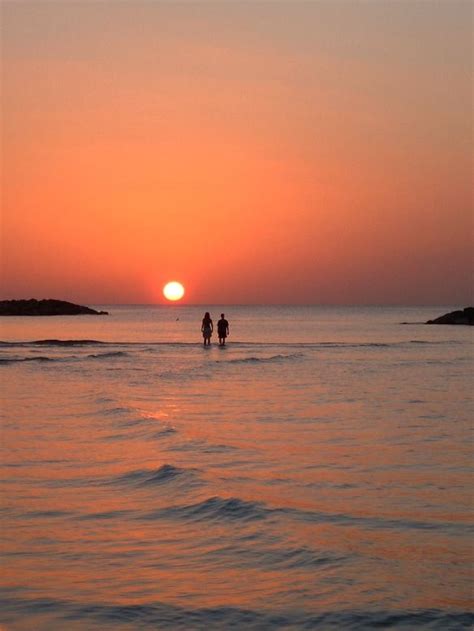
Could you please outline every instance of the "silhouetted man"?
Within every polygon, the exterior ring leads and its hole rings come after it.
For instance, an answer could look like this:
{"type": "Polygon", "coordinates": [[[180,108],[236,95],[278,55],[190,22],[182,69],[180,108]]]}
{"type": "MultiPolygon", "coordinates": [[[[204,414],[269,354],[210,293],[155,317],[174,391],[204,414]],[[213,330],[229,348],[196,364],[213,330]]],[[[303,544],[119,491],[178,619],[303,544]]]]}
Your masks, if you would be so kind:
{"type": "Polygon", "coordinates": [[[228,322],[225,318],[225,314],[221,314],[221,318],[218,322],[217,327],[218,331],[219,345],[223,346],[225,343],[226,338],[229,334],[229,324],[228,322]]]}

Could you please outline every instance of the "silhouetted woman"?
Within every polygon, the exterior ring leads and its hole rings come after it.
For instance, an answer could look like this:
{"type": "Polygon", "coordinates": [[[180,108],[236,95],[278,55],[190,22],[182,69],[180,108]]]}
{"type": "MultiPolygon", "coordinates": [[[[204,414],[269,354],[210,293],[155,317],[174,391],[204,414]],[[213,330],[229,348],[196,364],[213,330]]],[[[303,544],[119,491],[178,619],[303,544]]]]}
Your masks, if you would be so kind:
{"type": "Polygon", "coordinates": [[[202,321],[201,329],[203,336],[204,346],[210,345],[210,341],[213,331],[213,322],[210,316],[209,312],[206,312],[202,321]]]}

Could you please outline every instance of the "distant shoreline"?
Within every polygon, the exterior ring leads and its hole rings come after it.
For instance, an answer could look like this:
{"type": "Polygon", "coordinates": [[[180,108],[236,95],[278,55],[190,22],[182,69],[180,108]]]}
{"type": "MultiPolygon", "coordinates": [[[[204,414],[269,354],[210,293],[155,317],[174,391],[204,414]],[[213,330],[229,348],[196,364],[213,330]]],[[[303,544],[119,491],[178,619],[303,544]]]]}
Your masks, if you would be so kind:
{"type": "Polygon", "coordinates": [[[65,301],[53,299],[44,299],[40,300],[34,299],[26,300],[8,300],[0,301],[0,316],[31,316],[35,317],[52,316],[96,315],[108,315],[108,311],[98,311],[92,308],[65,301]]]}

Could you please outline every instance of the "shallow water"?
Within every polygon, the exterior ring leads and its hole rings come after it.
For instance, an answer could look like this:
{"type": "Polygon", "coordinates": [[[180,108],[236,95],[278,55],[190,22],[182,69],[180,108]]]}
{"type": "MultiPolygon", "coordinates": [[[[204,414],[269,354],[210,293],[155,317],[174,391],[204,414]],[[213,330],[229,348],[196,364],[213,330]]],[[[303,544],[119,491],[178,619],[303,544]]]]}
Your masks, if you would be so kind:
{"type": "Polygon", "coordinates": [[[472,624],[471,430],[472,406],[472,330],[467,327],[425,326],[418,324],[451,308],[215,307],[214,318],[224,309],[232,327],[228,347],[204,349],[199,342],[202,307],[173,306],[156,308],[110,307],[110,317],[3,318],[1,323],[0,371],[5,399],[2,409],[2,622],[6,629],[271,629],[470,628],[472,624]]]}

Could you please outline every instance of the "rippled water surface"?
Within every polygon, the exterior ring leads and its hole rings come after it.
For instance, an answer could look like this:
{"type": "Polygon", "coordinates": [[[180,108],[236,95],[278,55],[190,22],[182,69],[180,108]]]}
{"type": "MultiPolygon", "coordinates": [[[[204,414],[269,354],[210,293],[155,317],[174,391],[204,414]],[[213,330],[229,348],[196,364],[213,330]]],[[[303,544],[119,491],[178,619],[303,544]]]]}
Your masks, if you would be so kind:
{"type": "MultiPolygon", "coordinates": [[[[3,318],[1,324],[0,371],[2,382],[2,598],[0,620],[6,630],[121,629],[371,629],[466,629],[472,626],[471,428],[472,408],[472,330],[468,327],[425,326],[420,323],[451,308],[393,308],[227,307],[231,333],[226,349],[201,347],[199,331],[203,308],[175,307],[109,307],[110,317],[3,318]]],[[[222,307],[211,310],[216,320],[222,307]]]]}

